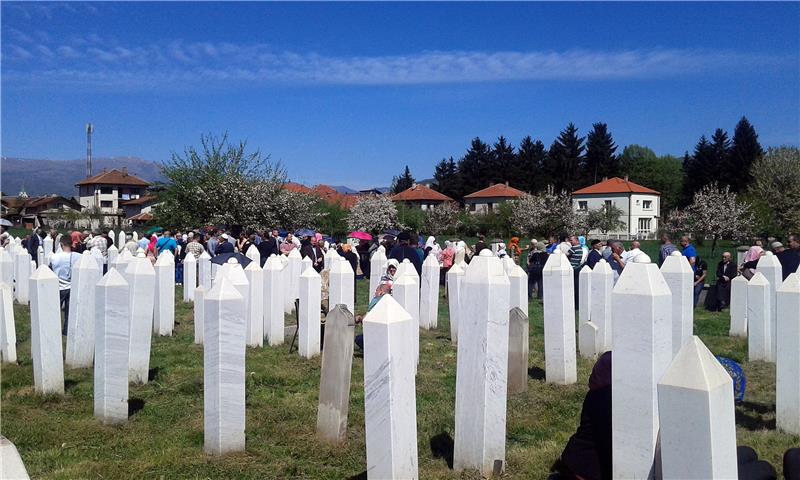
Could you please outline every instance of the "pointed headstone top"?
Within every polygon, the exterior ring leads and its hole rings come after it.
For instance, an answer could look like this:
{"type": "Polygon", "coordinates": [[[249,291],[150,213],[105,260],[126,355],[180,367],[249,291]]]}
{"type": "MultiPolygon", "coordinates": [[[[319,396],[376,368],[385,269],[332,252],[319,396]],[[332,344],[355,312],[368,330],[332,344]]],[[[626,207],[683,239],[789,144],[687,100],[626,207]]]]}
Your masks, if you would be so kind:
{"type": "Polygon", "coordinates": [[[465,274],[463,281],[471,283],[492,284],[504,284],[508,285],[509,281],[504,268],[501,259],[490,253],[490,255],[482,255],[485,250],[479,256],[474,257],[470,265],[465,274]]]}
{"type": "Polygon", "coordinates": [[[201,259],[210,259],[211,257],[209,253],[204,249],[200,256],[198,257],[201,259]]]}
{"type": "Polygon", "coordinates": [[[454,263],[448,271],[448,273],[453,273],[459,275],[464,274],[464,270],[458,263],[454,263]]]}
{"type": "Polygon", "coordinates": [[[760,257],[757,263],[757,268],[768,267],[781,266],[777,256],[772,253],[771,251],[767,251],[764,255],[760,257]]]}
{"type": "Polygon", "coordinates": [[[757,271],[750,280],[748,284],[758,286],[769,286],[769,282],[766,276],[761,272],[757,271]]]}
{"type": "Polygon", "coordinates": [[[683,256],[681,252],[676,250],[671,253],[670,256],[679,257],[683,256]]]}
{"type": "Polygon", "coordinates": [[[262,269],[259,264],[259,262],[253,261],[252,260],[244,269],[244,271],[262,271],[262,269]]]}
{"type": "Polygon", "coordinates": [[[242,296],[234,285],[229,276],[225,275],[221,275],[214,284],[210,290],[206,293],[204,298],[207,300],[219,300],[242,299],[244,298],[242,296]]]}
{"type": "Polygon", "coordinates": [[[527,319],[528,315],[519,307],[515,307],[511,309],[510,314],[512,318],[518,318],[527,319]]]}
{"type": "Polygon", "coordinates": [[[313,268],[307,268],[301,273],[300,277],[305,278],[320,278],[320,274],[313,268]]]}
{"type": "Polygon", "coordinates": [[[642,252],[634,257],[634,263],[647,264],[651,263],[651,259],[647,254],[642,252]]]}
{"type": "Polygon", "coordinates": [[[581,274],[585,274],[583,273],[589,274],[593,271],[592,270],[588,265],[584,265],[580,271],[581,274]]]}
{"type": "Polygon", "coordinates": [[[393,283],[393,285],[417,285],[417,283],[414,277],[413,276],[402,274],[404,275],[398,275],[396,279],[393,283]]]}
{"type": "MultiPolygon", "coordinates": [[[[173,255],[167,255],[166,252],[159,255],[155,263],[155,266],[167,266],[175,264],[173,255]]],[[[188,256],[192,256],[191,254],[188,256]]]]}
{"type": "Polygon", "coordinates": [[[777,290],[777,292],[786,293],[796,293],[800,292],[800,274],[796,273],[791,273],[781,285],[777,290]]]}
{"type": "Polygon", "coordinates": [[[385,247],[382,245],[377,248],[377,249],[373,256],[374,259],[385,260],[386,260],[385,247]]]}
{"type": "Polygon", "coordinates": [[[493,252],[489,249],[482,249],[479,255],[481,257],[490,257],[495,256],[493,252]]]}
{"type": "Polygon", "coordinates": [[[732,279],[731,282],[742,283],[747,284],[748,282],[747,278],[742,275],[738,275],[732,279]]]}
{"type": "Polygon", "coordinates": [[[353,273],[353,270],[351,266],[349,261],[343,261],[339,261],[333,262],[331,269],[331,273],[353,273]]]}
{"type": "Polygon", "coordinates": [[[138,257],[132,261],[128,263],[126,270],[126,274],[136,275],[140,275],[155,276],[155,271],[152,264],[147,258],[138,257]]]}
{"type": "Polygon", "coordinates": [[[282,263],[278,257],[272,254],[265,263],[264,270],[277,270],[279,271],[283,269],[282,263]]]}
{"type": "Polygon", "coordinates": [[[140,248],[137,251],[136,257],[139,258],[144,258],[146,257],[144,249],[140,248]]]}
{"type": "Polygon", "coordinates": [[[522,277],[526,275],[526,274],[524,270],[518,265],[515,264],[512,268],[510,268],[507,274],[510,277],[515,277],[513,278],[522,277]]]}
{"type": "Polygon", "coordinates": [[[42,264],[30,275],[30,280],[38,280],[57,279],[57,277],[53,271],[46,265],[42,264]]]}
{"type": "Polygon", "coordinates": [[[627,295],[671,295],[671,292],[659,269],[655,264],[649,263],[631,263],[626,266],[613,289],[613,293],[627,295]]]}
{"type": "Polygon", "coordinates": [[[364,323],[387,324],[412,320],[412,316],[390,295],[384,295],[363,319],[364,323]]]}
{"type": "Polygon", "coordinates": [[[131,259],[133,256],[131,252],[126,248],[127,249],[123,249],[118,258],[120,258],[126,261],[131,259]]]}
{"type": "Polygon", "coordinates": [[[354,326],[355,324],[353,315],[344,304],[337,304],[328,314],[325,321],[326,325],[337,325],[354,326]]]}
{"type": "Polygon", "coordinates": [[[298,249],[295,248],[291,250],[288,255],[289,258],[301,258],[301,254],[299,253],[298,249]]]}
{"type": "Polygon", "coordinates": [[[693,390],[710,391],[722,385],[730,385],[732,381],[730,376],[704,344],[696,335],[689,340],[685,342],[660,380],[658,384],[693,390]]]}
{"type": "Polygon", "coordinates": [[[566,256],[560,253],[556,253],[548,256],[548,258],[543,268],[543,275],[572,275],[572,268],[566,256]]]}
{"type": "Polygon", "coordinates": [[[44,252],[44,250],[43,246],[40,245],[37,249],[37,252],[44,252]]]}
{"type": "Polygon", "coordinates": [[[673,254],[665,258],[664,262],[661,267],[661,272],[678,273],[692,273],[691,265],[689,263],[687,257],[680,255],[673,255],[678,252],[673,252],[673,254]]]}
{"type": "Polygon", "coordinates": [[[242,284],[249,283],[245,273],[241,266],[238,262],[228,262],[222,266],[220,270],[220,274],[228,278],[234,285],[238,285],[242,284]]]}
{"type": "Polygon", "coordinates": [[[119,251],[117,247],[116,246],[112,244],[112,245],[108,247],[107,251],[110,252],[117,252],[119,251]]]}
{"type": "Polygon", "coordinates": [[[434,267],[438,268],[439,264],[435,256],[429,254],[425,259],[423,263],[423,267],[434,267]]]}
{"type": "Polygon", "coordinates": [[[188,251],[184,259],[184,263],[196,263],[197,261],[197,259],[195,257],[195,255],[188,251]]]}
{"type": "Polygon", "coordinates": [[[128,284],[124,277],[118,272],[116,268],[111,268],[100,280],[97,284],[97,286],[103,287],[124,286],[128,287],[128,284]]]}

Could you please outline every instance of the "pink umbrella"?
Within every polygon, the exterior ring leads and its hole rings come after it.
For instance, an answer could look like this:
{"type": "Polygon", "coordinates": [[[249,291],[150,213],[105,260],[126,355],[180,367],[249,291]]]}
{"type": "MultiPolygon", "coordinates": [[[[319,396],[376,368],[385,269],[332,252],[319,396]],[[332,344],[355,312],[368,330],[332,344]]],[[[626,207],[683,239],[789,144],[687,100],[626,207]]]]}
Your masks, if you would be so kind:
{"type": "Polygon", "coordinates": [[[367,241],[372,240],[372,236],[366,232],[354,231],[354,232],[349,233],[348,238],[353,238],[367,241]]]}

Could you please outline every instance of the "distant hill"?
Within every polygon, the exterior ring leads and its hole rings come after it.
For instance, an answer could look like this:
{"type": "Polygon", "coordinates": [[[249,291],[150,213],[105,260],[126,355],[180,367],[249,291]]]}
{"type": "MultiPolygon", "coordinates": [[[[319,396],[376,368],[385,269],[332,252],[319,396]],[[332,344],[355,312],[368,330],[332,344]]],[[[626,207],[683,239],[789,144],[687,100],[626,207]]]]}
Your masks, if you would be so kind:
{"type": "MultiPolygon", "coordinates": [[[[29,195],[58,194],[68,197],[77,196],[76,183],[86,177],[86,166],[85,159],[61,160],[23,159],[3,156],[0,160],[0,190],[8,195],[17,195],[23,188],[29,195]]],[[[96,174],[105,169],[121,168],[126,167],[130,173],[150,182],[164,181],[157,163],[136,157],[114,157],[110,158],[93,158],[93,173],[96,174]]]]}
{"type": "Polygon", "coordinates": [[[358,191],[353,189],[346,186],[332,186],[330,187],[339,193],[344,194],[353,194],[358,193],[358,191]]]}

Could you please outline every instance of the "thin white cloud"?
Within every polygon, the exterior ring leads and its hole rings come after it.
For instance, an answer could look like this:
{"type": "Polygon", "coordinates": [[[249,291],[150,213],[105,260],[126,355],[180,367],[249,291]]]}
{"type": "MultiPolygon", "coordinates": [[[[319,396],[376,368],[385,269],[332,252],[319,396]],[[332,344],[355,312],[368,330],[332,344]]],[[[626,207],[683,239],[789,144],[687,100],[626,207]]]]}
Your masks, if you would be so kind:
{"type": "Polygon", "coordinates": [[[276,50],[268,45],[175,41],[132,46],[120,44],[115,39],[89,34],[82,37],[72,37],[60,45],[49,45],[46,41],[24,46],[6,43],[2,53],[11,60],[5,67],[4,81],[24,80],[36,84],[84,84],[123,88],[179,87],[204,86],[211,83],[341,85],[400,85],[555,80],[613,80],[692,76],[712,73],[758,71],[768,68],[787,68],[786,59],[778,56],[719,51],[675,49],[650,49],[611,51],[576,50],[558,51],[432,51],[401,55],[377,56],[337,56],[276,50]]]}

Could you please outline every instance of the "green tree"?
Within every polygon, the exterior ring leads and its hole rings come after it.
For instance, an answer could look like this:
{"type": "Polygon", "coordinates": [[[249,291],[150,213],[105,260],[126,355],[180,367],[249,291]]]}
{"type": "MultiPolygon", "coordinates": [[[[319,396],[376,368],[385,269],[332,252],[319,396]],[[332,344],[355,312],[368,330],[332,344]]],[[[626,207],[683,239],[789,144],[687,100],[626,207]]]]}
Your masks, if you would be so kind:
{"type": "Polygon", "coordinates": [[[547,151],[545,145],[539,140],[533,141],[530,136],[526,136],[521,142],[516,157],[516,173],[513,175],[522,179],[521,186],[513,185],[520,189],[529,193],[534,193],[543,190],[549,182],[549,178],[544,173],[544,166],[547,155],[547,151]]]}
{"type": "Polygon", "coordinates": [[[412,187],[415,182],[415,180],[410,171],[409,167],[406,165],[402,174],[398,177],[394,177],[392,182],[391,191],[393,194],[397,194],[412,187]]]}
{"type": "Polygon", "coordinates": [[[462,193],[461,178],[458,171],[458,167],[452,156],[448,159],[443,159],[435,166],[434,175],[434,179],[436,190],[445,195],[456,200],[460,200],[462,193]]]}
{"type": "Polygon", "coordinates": [[[800,150],[796,147],[782,147],[778,148],[770,148],[765,155],[754,163],[751,174],[753,179],[748,195],[755,205],[758,212],[759,228],[759,233],[781,237],[790,232],[800,232],[800,150]]]}
{"type": "Polygon", "coordinates": [[[707,184],[716,178],[717,169],[714,164],[714,149],[712,144],[708,142],[707,138],[703,134],[695,147],[694,152],[691,156],[685,156],[683,164],[684,178],[681,200],[681,205],[688,205],[692,201],[694,194],[707,184]]]}
{"type": "Polygon", "coordinates": [[[661,209],[663,213],[678,205],[682,189],[683,178],[681,161],[676,157],[668,155],[658,157],[650,148],[634,144],[626,146],[619,158],[620,174],[628,176],[631,181],[646,187],[651,188],[661,193],[661,209]]]}
{"type": "Polygon", "coordinates": [[[516,156],[514,151],[514,147],[509,143],[504,136],[500,136],[494,145],[491,154],[491,167],[489,171],[491,183],[501,183],[508,181],[519,184],[515,179],[511,178],[512,173],[511,169],[514,165],[516,156]]]}
{"type": "Polygon", "coordinates": [[[462,187],[462,193],[459,197],[466,195],[487,187],[492,182],[492,155],[489,146],[477,137],[472,140],[469,150],[458,164],[462,187]]]}
{"type": "Polygon", "coordinates": [[[578,136],[577,129],[573,123],[569,123],[550,147],[545,164],[545,174],[551,178],[556,191],[565,190],[571,192],[578,188],[580,181],[580,167],[583,161],[584,139],[578,136]]]}
{"type": "Polygon", "coordinates": [[[732,142],[725,170],[727,183],[731,186],[731,190],[735,192],[744,192],[751,183],[752,179],[751,172],[753,164],[763,156],[764,152],[758,140],[758,136],[755,130],[746,117],[742,117],[736,125],[732,142]]]}
{"type": "Polygon", "coordinates": [[[586,141],[585,172],[585,184],[591,184],[596,183],[604,177],[612,177],[618,175],[619,165],[618,159],[615,153],[617,149],[606,123],[594,123],[592,131],[588,133],[586,141]]]}
{"type": "Polygon", "coordinates": [[[621,219],[624,214],[623,210],[613,205],[605,205],[595,209],[588,211],[584,220],[587,230],[599,230],[603,233],[614,232],[624,229],[626,225],[621,219]]]}

